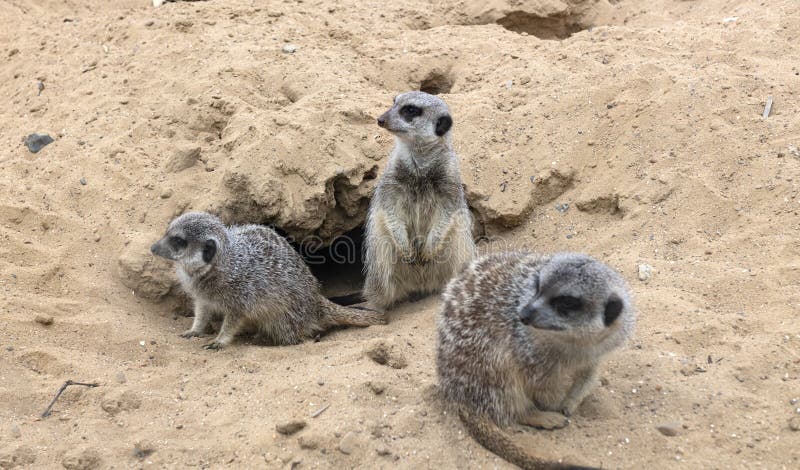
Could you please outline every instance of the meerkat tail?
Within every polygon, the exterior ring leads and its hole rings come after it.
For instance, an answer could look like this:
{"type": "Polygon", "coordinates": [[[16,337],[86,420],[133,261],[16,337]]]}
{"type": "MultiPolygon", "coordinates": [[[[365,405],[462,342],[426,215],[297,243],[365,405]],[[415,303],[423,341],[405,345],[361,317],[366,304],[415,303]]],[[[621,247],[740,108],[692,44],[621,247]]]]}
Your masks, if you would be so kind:
{"type": "Polygon", "coordinates": [[[459,416],[470,434],[477,442],[490,451],[507,461],[525,470],[600,470],[594,467],[577,466],[572,464],[552,462],[530,455],[522,448],[514,443],[506,433],[488,418],[475,415],[461,409],[459,416]]]}
{"type": "Polygon", "coordinates": [[[387,322],[384,314],[374,310],[363,308],[358,309],[345,307],[335,304],[326,298],[322,298],[321,305],[323,321],[329,326],[365,326],[386,324],[387,322]]]}

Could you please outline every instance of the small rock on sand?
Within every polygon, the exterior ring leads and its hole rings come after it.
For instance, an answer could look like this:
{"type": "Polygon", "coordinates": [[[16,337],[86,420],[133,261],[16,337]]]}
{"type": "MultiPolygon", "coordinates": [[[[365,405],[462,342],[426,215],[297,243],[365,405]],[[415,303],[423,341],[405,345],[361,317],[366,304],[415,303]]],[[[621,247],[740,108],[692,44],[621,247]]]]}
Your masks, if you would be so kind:
{"type": "Polygon", "coordinates": [[[287,44],[282,47],[282,52],[287,53],[294,53],[297,49],[297,47],[295,45],[291,44],[287,44]]]}
{"type": "Polygon", "coordinates": [[[27,136],[25,140],[25,144],[31,153],[38,153],[41,149],[53,142],[55,142],[53,138],[46,134],[38,134],[34,133],[27,136]]]}
{"type": "Polygon", "coordinates": [[[275,429],[279,433],[285,435],[292,435],[306,427],[306,422],[302,420],[293,420],[286,422],[277,424],[275,429]]]}
{"type": "Polygon", "coordinates": [[[298,443],[301,449],[313,450],[320,447],[321,438],[316,435],[303,435],[298,438],[298,443]]]}
{"type": "Polygon", "coordinates": [[[38,323],[45,326],[49,326],[53,324],[54,320],[54,319],[51,315],[41,314],[37,314],[34,320],[38,323]]]}
{"type": "Polygon", "coordinates": [[[10,433],[13,438],[20,438],[22,434],[20,429],[18,425],[14,424],[16,425],[12,425],[10,429],[10,433]]]}
{"type": "Polygon", "coordinates": [[[800,431],[800,416],[794,416],[796,417],[792,417],[789,421],[789,429],[793,431],[800,431]]]}
{"type": "Polygon", "coordinates": [[[673,437],[678,435],[680,431],[681,427],[680,423],[674,422],[670,422],[666,423],[663,423],[656,426],[656,429],[662,434],[669,437],[673,437]]]}
{"type": "Polygon", "coordinates": [[[638,264],[638,276],[639,280],[645,282],[649,280],[652,276],[652,267],[647,264],[638,264]]]}
{"type": "Polygon", "coordinates": [[[339,444],[339,449],[343,454],[349,455],[355,451],[356,443],[356,434],[352,432],[347,432],[341,440],[339,444]]]}

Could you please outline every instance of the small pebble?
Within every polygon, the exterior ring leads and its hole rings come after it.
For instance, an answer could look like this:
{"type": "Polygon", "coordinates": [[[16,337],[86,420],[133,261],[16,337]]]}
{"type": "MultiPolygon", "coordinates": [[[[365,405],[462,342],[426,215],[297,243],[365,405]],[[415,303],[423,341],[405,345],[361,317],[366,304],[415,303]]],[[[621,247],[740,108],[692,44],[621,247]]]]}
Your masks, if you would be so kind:
{"type": "Polygon", "coordinates": [[[678,435],[681,427],[680,423],[674,422],[670,422],[668,423],[664,423],[656,426],[656,429],[662,434],[669,437],[673,437],[678,435]]]}
{"type": "Polygon", "coordinates": [[[789,429],[793,431],[800,431],[800,416],[794,416],[796,417],[792,417],[789,421],[789,429]]]}
{"type": "Polygon", "coordinates": [[[652,267],[647,264],[638,264],[638,276],[639,280],[644,282],[649,280],[652,276],[652,267]]]}
{"type": "Polygon", "coordinates": [[[376,395],[380,395],[380,394],[384,393],[386,387],[385,384],[370,381],[366,383],[367,387],[376,395]]]}
{"type": "Polygon", "coordinates": [[[306,422],[302,420],[294,420],[283,423],[277,424],[275,428],[278,433],[285,435],[292,435],[306,427],[306,422]]]}
{"type": "Polygon", "coordinates": [[[35,317],[35,321],[40,324],[46,326],[52,325],[54,321],[54,319],[52,316],[43,314],[37,314],[35,317]]]}
{"type": "Polygon", "coordinates": [[[799,401],[800,403],[800,399],[796,398],[794,398],[790,400],[790,404],[792,405],[796,405],[799,401]]]}
{"type": "Polygon", "coordinates": [[[27,136],[25,140],[25,144],[31,153],[38,153],[41,149],[55,141],[53,138],[46,134],[38,134],[34,133],[27,136]]]}
{"type": "Polygon", "coordinates": [[[118,383],[123,384],[121,383],[126,383],[127,381],[126,375],[122,371],[118,371],[115,376],[115,379],[118,383]]]}
{"type": "Polygon", "coordinates": [[[87,181],[83,176],[79,181],[81,185],[87,185],[87,181]]]}
{"type": "Polygon", "coordinates": [[[339,449],[343,454],[349,455],[355,451],[356,441],[356,435],[352,432],[347,432],[341,440],[339,444],[339,449]]]}
{"type": "Polygon", "coordinates": [[[282,48],[282,52],[287,53],[294,53],[297,49],[297,47],[295,45],[291,44],[285,44],[282,48]]]}
{"type": "Polygon", "coordinates": [[[320,445],[320,440],[318,436],[310,435],[303,435],[298,438],[298,443],[301,449],[305,449],[312,450],[317,449],[320,445]]]}
{"type": "Polygon", "coordinates": [[[555,207],[556,210],[561,213],[565,213],[569,208],[569,203],[564,203],[560,204],[557,204],[555,207]]]}
{"type": "Polygon", "coordinates": [[[376,447],[376,451],[377,455],[382,456],[387,456],[391,455],[391,451],[388,447],[384,446],[381,446],[377,448],[376,447]]]}
{"type": "Polygon", "coordinates": [[[318,379],[317,383],[319,386],[323,386],[325,383],[325,381],[321,378],[319,379],[318,379]]]}
{"type": "Polygon", "coordinates": [[[10,429],[10,433],[13,438],[20,438],[22,434],[20,429],[18,425],[12,425],[10,429]]]}

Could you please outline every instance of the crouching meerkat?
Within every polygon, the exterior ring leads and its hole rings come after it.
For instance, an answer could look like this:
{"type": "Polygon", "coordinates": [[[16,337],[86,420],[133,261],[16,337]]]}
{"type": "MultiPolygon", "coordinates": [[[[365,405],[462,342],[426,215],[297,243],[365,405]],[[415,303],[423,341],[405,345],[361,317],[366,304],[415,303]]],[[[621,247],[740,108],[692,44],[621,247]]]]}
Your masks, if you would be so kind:
{"type": "Polygon", "coordinates": [[[467,205],[461,180],[458,158],[452,147],[451,138],[452,117],[446,104],[438,97],[422,92],[407,92],[396,97],[393,106],[378,118],[378,124],[396,136],[395,143],[386,168],[378,183],[371,201],[366,223],[365,278],[364,296],[371,306],[383,310],[413,294],[428,294],[440,291],[453,276],[474,258],[475,246],[472,236],[472,218],[467,205]]]}
{"type": "Polygon", "coordinates": [[[625,281],[610,267],[586,255],[571,253],[561,253],[550,256],[513,252],[489,255],[475,261],[446,287],[442,311],[438,319],[437,369],[441,393],[446,403],[454,405],[470,434],[488,450],[525,469],[585,468],[545,461],[514,444],[501,428],[516,424],[548,429],[563,427],[596,382],[598,363],[611,351],[621,346],[632,332],[635,316],[625,281]]]}
{"type": "Polygon", "coordinates": [[[285,239],[268,227],[255,225],[226,226],[215,216],[202,212],[191,212],[178,217],[170,223],[165,236],[150,247],[153,254],[175,261],[178,279],[194,303],[194,319],[191,328],[181,335],[187,338],[203,335],[214,313],[222,314],[223,320],[218,336],[204,348],[217,349],[230,344],[236,335],[248,326],[269,342],[276,345],[296,344],[340,325],[365,326],[385,323],[382,313],[372,311],[349,309],[332,303],[321,294],[318,282],[300,256],[285,239]]]}

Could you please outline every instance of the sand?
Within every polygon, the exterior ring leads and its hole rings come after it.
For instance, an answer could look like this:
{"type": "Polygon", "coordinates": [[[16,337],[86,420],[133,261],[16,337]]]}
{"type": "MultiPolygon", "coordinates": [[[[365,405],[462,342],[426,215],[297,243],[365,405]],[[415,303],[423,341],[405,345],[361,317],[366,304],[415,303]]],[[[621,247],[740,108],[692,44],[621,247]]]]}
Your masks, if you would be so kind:
{"type": "Polygon", "coordinates": [[[442,95],[454,113],[453,136],[479,230],[493,241],[481,249],[581,250],[607,261],[629,280],[640,316],[635,338],[603,366],[602,380],[564,430],[513,430],[514,440],[544,457],[614,468],[795,468],[800,466],[800,389],[800,109],[800,4],[793,0],[507,1],[213,1],[169,3],[155,9],[150,1],[0,0],[0,381],[0,468],[250,467],[267,468],[511,468],[470,439],[456,420],[427,398],[434,383],[435,296],[393,310],[388,326],[343,330],[295,347],[264,347],[243,340],[218,353],[201,349],[204,340],[177,337],[190,323],[169,267],[146,252],[174,215],[190,209],[213,210],[230,222],[273,223],[293,237],[317,236],[322,243],[359,226],[393,140],[373,122],[398,92],[421,88],[442,95]],[[406,367],[376,364],[363,353],[375,341],[389,342],[406,367]],[[69,387],[45,420],[39,415],[67,379],[101,384],[98,388],[69,387]],[[56,139],[37,154],[29,152],[22,139],[37,131],[56,139]],[[305,420],[306,427],[289,437],[276,431],[276,425],[305,420]],[[775,100],[769,117],[761,117],[769,95],[775,100]],[[639,280],[640,264],[649,266],[650,278],[639,280]]]}

